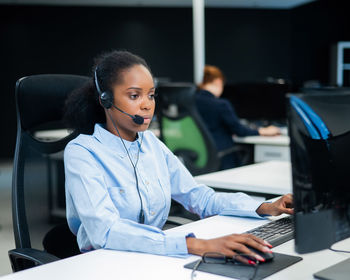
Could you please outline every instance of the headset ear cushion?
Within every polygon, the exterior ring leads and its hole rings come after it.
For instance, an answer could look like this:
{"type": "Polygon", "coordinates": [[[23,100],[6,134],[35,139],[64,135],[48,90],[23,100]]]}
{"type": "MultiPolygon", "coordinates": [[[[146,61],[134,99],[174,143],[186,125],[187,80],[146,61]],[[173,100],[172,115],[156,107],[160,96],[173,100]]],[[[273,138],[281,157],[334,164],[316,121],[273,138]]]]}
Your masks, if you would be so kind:
{"type": "Polygon", "coordinates": [[[100,97],[101,103],[102,106],[107,109],[111,108],[113,102],[113,98],[111,94],[108,92],[103,92],[100,97]]]}

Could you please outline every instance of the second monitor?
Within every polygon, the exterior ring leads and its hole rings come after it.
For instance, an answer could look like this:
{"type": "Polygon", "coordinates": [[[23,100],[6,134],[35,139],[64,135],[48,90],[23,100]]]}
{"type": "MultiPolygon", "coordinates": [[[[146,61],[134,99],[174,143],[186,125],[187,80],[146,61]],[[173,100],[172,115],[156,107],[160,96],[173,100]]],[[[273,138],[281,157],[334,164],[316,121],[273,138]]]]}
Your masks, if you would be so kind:
{"type": "Polygon", "coordinates": [[[293,182],[294,206],[295,246],[297,253],[305,253],[328,248],[334,243],[350,236],[350,174],[349,170],[350,162],[350,94],[329,93],[318,95],[289,95],[288,124],[290,138],[293,182]]]}

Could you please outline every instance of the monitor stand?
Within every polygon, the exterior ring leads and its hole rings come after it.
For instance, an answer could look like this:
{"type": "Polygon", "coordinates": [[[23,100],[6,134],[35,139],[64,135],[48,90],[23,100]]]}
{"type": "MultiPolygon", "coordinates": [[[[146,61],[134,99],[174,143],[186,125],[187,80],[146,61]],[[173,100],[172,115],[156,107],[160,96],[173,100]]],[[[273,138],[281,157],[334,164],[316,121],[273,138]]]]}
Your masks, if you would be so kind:
{"type": "Polygon", "coordinates": [[[349,279],[350,269],[350,258],[349,258],[345,260],[329,267],[314,274],[314,277],[325,280],[347,280],[349,279]]]}

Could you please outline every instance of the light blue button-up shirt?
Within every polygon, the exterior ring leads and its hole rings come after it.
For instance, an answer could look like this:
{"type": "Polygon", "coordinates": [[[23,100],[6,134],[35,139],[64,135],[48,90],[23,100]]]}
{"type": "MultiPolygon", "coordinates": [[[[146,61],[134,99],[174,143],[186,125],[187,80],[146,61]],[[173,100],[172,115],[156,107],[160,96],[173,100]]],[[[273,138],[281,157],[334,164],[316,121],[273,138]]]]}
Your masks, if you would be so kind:
{"type": "Polygon", "coordinates": [[[101,125],[96,124],[93,135],[80,135],[67,145],[64,154],[66,186],[67,219],[71,231],[75,234],[81,251],[87,251],[100,248],[143,252],[164,255],[187,255],[186,236],[191,233],[166,233],[161,230],[167,219],[172,198],[183,205],[189,211],[198,214],[201,218],[217,214],[260,217],[255,211],[261,203],[242,193],[218,193],[203,184],[197,184],[189,172],[172,152],[150,131],[145,131],[133,142],[123,140],[134,164],[139,152],[139,159],[136,167],[145,218],[145,224],[138,223],[141,204],[136,185],[134,171],[120,138],[111,133],[101,125]]]}

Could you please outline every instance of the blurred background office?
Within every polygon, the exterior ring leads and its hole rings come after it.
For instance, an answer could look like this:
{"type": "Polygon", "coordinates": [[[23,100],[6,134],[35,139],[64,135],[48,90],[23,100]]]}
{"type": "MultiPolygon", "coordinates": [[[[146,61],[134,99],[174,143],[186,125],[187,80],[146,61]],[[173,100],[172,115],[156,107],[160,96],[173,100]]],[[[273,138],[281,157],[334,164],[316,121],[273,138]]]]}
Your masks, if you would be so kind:
{"type": "MultiPolygon", "coordinates": [[[[16,140],[16,114],[14,94],[15,81],[24,76],[47,73],[64,73],[84,75],[90,75],[89,70],[92,64],[92,58],[102,51],[114,49],[126,49],[143,57],[147,60],[155,76],[162,80],[177,82],[194,82],[193,57],[192,1],[188,0],[81,0],[0,0],[0,62],[0,91],[1,95],[0,114],[1,135],[0,142],[0,240],[7,240],[0,248],[0,275],[11,272],[6,251],[14,247],[8,230],[11,230],[9,194],[11,179],[11,166],[16,140]]],[[[332,46],[341,41],[350,41],[350,20],[347,0],[207,0],[205,11],[205,63],[219,66],[225,74],[226,80],[223,96],[233,102],[239,116],[248,120],[259,121],[274,121],[283,122],[285,118],[284,96],[286,92],[298,91],[306,85],[318,86],[334,86],[332,67],[332,46]],[[264,101],[275,109],[265,107],[262,111],[255,108],[250,98],[256,98],[259,108],[264,101]]],[[[350,86],[350,69],[345,73],[343,86],[350,86]]],[[[345,59],[350,59],[348,52],[345,59]]]]}
{"type": "MultiPolygon", "coordinates": [[[[193,36],[191,1],[171,1],[75,0],[54,1],[36,0],[0,0],[1,76],[0,90],[2,97],[0,108],[2,135],[0,139],[0,158],[12,158],[15,144],[16,128],[16,120],[14,100],[14,87],[16,80],[23,76],[44,73],[66,73],[86,75],[92,63],[91,58],[102,51],[116,48],[127,49],[146,58],[156,77],[165,77],[172,81],[193,82],[193,36]]],[[[260,96],[270,97],[269,88],[276,90],[271,84],[275,84],[278,91],[296,90],[302,86],[305,81],[316,80],[323,85],[330,85],[331,67],[330,57],[332,45],[340,41],[350,41],[348,9],[346,0],[334,1],[330,0],[306,1],[299,0],[279,1],[268,0],[254,1],[207,1],[205,13],[205,43],[206,63],[216,65],[224,72],[227,80],[223,97],[235,99],[238,116],[259,118],[258,111],[253,108],[244,108],[244,98],[241,93],[245,87],[252,96],[259,88],[260,96]]],[[[279,112],[269,113],[268,107],[264,114],[274,114],[266,117],[283,117],[284,108],[279,112]]],[[[274,102],[281,102],[277,97],[274,102]]]]}

